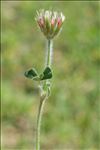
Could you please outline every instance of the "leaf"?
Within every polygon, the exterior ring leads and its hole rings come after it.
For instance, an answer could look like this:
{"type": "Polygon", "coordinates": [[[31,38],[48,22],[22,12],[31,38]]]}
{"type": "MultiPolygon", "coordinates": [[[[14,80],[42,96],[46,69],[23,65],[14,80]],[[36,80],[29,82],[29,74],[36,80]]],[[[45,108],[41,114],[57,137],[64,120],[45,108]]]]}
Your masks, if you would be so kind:
{"type": "Polygon", "coordinates": [[[43,73],[43,74],[40,75],[40,79],[42,80],[51,79],[52,77],[52,72],[50,68],[48,67],[46,67],[43,73]]]}
{"type": "Polygon", "coordinates": [[[25,77],[30,78],[28,79],[39,80],[39,78],[38,74],[34,68],[32,69],[31,69],[27,71],[24,73],[25,77]]]}

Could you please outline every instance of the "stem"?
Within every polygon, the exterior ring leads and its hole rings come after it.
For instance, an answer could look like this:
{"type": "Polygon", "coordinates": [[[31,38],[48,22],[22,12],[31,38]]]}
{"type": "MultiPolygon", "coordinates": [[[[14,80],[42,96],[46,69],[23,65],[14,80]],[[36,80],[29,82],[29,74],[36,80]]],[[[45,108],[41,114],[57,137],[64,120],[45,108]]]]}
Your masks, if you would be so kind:
{"type": "MultiPolygon", "coordinates": [[[[47,49],[46,62],[46,67],[51,67],[52,62],[52,58],[53,48],[53,40],[52,39],[48,39],[47,42],[47,49]]],[[[46,86],[49,82],[50,85],[50,80],[46,80],[45,82],[46,86]]],[[[50,89],[47,90],[50,91],[50,89]]],[[[49,91],[48,93],[50,93],[49,91]]]]}
{"type": "Polygon", "coordinates": [[[46,60],[47,58],[46,63],[46,68],[47,66],[50,67],[51,66],[52,60],[52,55],[53,47],[53,43],[52,39],[48,39],[47,44],[48,48],[46,49],[48,49],[47,52],[47,56],[46,60]]]}
{"type": "Polygon", "coordinates": [[[40,100],[39,111],[38,110],[37,123],[37,127],[36,140],[36,150],[40,150],[40,132],[41,122],[43,111],[44,105],[47,98],[47,95],[45,98],[40,100]]]}
{"type": "MultiPolygon", "coordinates": [[[[46,94],[43,96],[41,91],[41,96],[39,108],[38,112],[37,121],[37,125],[36,140],[36,150],[40,150],[40,135],[41,123],[43,111],[44,105],[46,100],[48,99],[50,91],[49,86],[46,91],[46,94]]],[[[50,67],[51,65],[51,63],[52,59],[51,61],[52,57],[52,49],[53,51],[52,46],[53,44],[51,39],[48,39],[48,40],[47,44],[48,42],[47,54],[46,67],[50,67]]],[[[46,84],[51,81],[46,80],[45,83],[46,84]]],[[[42,90],[44,91],[43,88],[42,90]]]]}

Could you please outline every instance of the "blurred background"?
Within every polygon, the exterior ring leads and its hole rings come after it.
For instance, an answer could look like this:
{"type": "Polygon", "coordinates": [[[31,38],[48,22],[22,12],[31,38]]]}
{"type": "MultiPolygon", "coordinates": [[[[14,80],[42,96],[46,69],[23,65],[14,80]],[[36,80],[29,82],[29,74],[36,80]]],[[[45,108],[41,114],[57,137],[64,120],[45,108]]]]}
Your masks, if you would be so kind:
{"type": "Polygon", "coordinates": [[[54,39],[53,68],[52,93],[45,106],[41,129],[41,150],[99,150],[99,144],[100,140],[99,135],[99,96],[99,75],[100,55],[99,50],[100,46],[99,33],[99,2],[66,1],[64,2],[58,1],[32,1],[6,1],[2,3],[2,23],[2,36],[1,40],[2,48],[2,109],[2,150],[35,150],[35,144],[36,124],[37,114],[39,103],[39,99],[38,86],[37,82],[34,82],[25,78],[23,73],[28,69],[34,67],[41,72],[44,66],[46,42],[45,38],[40,31],[35,21],[36,10],[43,9],[52,9],[58,11],[62,11],[66,17],[61,34],[56,38],[54,39]]]}

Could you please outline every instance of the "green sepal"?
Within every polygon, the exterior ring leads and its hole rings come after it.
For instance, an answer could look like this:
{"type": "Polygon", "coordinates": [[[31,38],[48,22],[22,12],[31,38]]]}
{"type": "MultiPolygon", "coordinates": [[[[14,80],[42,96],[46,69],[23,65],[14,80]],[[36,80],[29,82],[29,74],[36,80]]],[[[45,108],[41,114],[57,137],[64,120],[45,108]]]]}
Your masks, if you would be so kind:
{"type": "Polygon", "coordinates": [[[40,76],[40,80],[42,80],[51,79],[52,77],[52,72],[50,68],[48,67],[46,67],[42,74],[40,76]]]}
{"type": "Polygon", "coordinates": [[[32,69],[30,69],[24,73],[25,77],[30,78],[28,79],[39,80],[39,76],[37,72],[33,67],[32,69]]]}
{"type": "Polygon", "coordinates": [[[45,18],[46,30],[46,34],[47,36],[50,31],[51,27],[51,26],[48,18],[45,18]]]}

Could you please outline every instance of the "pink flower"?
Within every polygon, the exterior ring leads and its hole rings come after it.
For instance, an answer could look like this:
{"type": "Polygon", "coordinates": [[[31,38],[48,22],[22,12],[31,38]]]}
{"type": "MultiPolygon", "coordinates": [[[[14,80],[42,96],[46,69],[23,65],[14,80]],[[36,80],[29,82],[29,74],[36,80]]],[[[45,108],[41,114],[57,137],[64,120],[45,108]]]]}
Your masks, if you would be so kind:
{"type": "Polygon", "coordinates": [[[54,26],[55,25],[55,21],[53,17],[51,21],[51,26],[54,26]]]}
{"type": "Polygon", "coordinates": [[[40,18],[38,21],[38,23],[41,29],[42,28],[44,27],[44,22],[43,18],[40,18]]]}
{"type": "Polygon", "coordinates": [[[57,26],[60,28],[62,24],[62,21],[59,17],[57,21],[57,26]]]}
{"type": "Polygon", "coordinates": [[[62,13],[54,12],[56,11],[51,11],[45,10],[47,11],[41,10],[37,12],[36,20],[41,30],[47,38],[47,39],[51,39],[56,35],[58,34],[62,27],[62,25],[65,19],[65,17],[62,13]]]}

